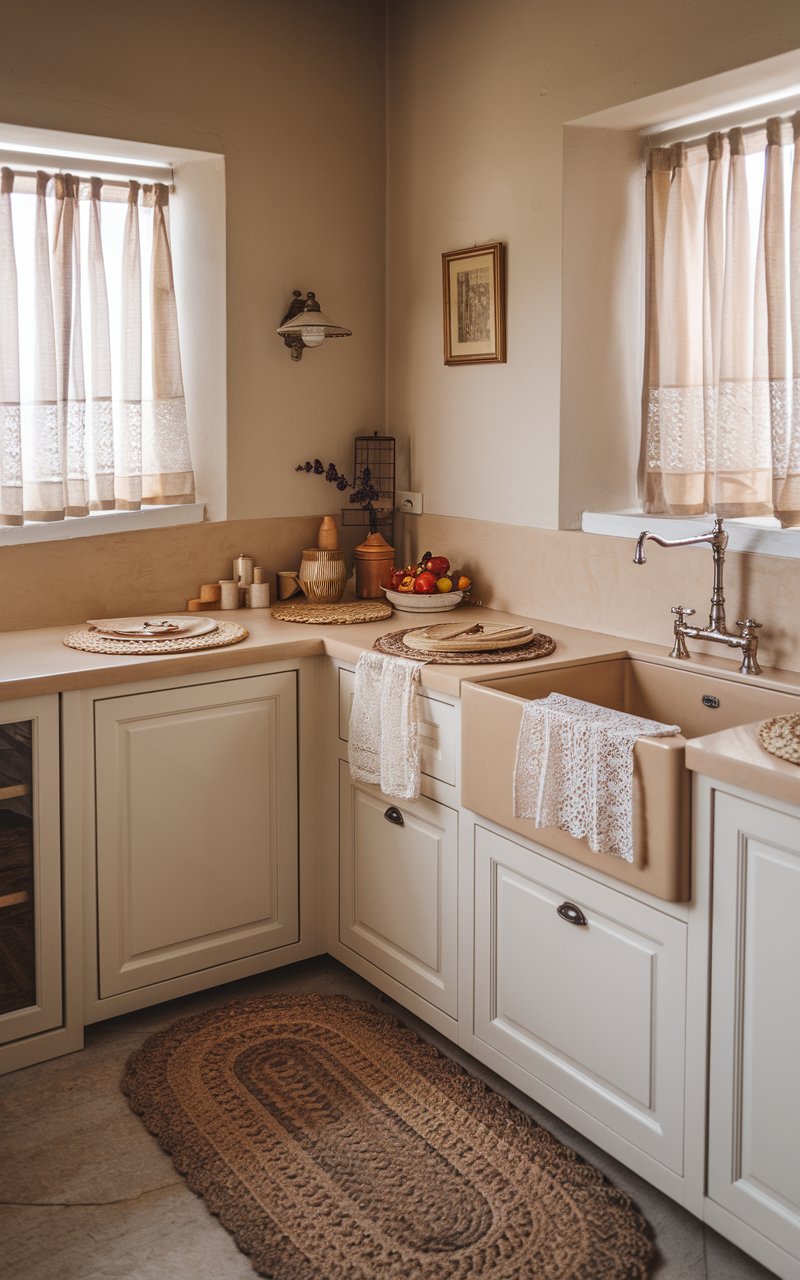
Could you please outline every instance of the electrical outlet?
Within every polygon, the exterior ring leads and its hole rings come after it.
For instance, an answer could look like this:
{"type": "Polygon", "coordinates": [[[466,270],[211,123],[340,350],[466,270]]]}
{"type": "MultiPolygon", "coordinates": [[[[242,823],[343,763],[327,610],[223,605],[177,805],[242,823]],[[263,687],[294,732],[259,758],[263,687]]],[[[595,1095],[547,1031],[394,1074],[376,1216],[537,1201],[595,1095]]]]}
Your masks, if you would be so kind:
{"type": "Polygon", "coordinates": [[[423,510],[423,493],[403,491],[397,491],[395,499],[395,509],[401,512],[412,514],[422,514],[423,510]]]}

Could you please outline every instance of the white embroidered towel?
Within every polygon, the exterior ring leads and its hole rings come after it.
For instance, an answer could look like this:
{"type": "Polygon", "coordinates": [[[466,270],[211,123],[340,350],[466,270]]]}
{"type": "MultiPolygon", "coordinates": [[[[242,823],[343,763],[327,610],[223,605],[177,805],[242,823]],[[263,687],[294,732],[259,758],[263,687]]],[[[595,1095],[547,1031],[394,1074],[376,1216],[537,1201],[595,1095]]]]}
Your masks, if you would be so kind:
{"type": "Polygon", "coordinates": [[[525,703],[518,742],[514,782],[514,817],[532,818],[538,828],[555,827],[577,838],[587,838],[590,848],[633,861],[633,749],[638,736],[665,736],[681,732],[679,727],[637,717],[552,692],[546,699],[525,703]]]}
{"type": "Polygon", "coordinates": [[[384,793],[397,798],[414,799],[420,794],[420,770],[417,725],[416,691],[420,680],[421,663],[372,651],[361,653],[356,667],[354,696],[349,723],[350,774],[354,779],[379,785],[384,793]]]}

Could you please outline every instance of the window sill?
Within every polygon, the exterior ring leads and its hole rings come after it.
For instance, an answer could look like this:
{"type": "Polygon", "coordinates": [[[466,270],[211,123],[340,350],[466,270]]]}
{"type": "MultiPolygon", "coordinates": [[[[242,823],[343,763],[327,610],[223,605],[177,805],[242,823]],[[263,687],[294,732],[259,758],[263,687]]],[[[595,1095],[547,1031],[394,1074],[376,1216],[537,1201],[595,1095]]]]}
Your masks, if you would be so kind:
{"type": "MultiPolygon", "coordinates": [[[[662,517],[633,512],[603,513],[586,511],[582,515],[581,529],[585,532],[634,540],[645,528],[665,538],[691,537],[711,527],[711,516],[685,517],[662,517]]],[[[800,528],[788,529],[780,528],[777,521],[770,517],[752,519],[729,519],[724,523],[729,536],[728,550],[789,558],[800,558],[800,528]]]]}
{"type": "Polygon", "coordinates": [[[112,533],[126,532],[196,523],[204,519],[204,503],[193,503],[168,506],[146,507],[138,511],[96,512],[84,517],[69,517],[61,521],[31,522],[21,526],[0,526],[0,547],[95,536],[112,533]]]}

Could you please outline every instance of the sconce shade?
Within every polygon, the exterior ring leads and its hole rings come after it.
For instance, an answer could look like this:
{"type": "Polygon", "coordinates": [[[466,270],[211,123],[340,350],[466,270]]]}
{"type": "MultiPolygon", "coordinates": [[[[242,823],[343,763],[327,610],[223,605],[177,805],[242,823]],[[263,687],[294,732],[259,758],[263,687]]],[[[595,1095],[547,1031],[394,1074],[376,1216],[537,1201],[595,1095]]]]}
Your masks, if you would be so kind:
{"type": "Polygon", "coordinates": [[[305,300],[301,299],[300,291],[294,291],[293,301],[277,332],[292,349],[293,358],[299,359],[303,346],[311,347],[320,345],[325,338],[352,336],[352,330],[336,323],[330,316],[322,312],[313,292],[309,291],[305,300]]]}

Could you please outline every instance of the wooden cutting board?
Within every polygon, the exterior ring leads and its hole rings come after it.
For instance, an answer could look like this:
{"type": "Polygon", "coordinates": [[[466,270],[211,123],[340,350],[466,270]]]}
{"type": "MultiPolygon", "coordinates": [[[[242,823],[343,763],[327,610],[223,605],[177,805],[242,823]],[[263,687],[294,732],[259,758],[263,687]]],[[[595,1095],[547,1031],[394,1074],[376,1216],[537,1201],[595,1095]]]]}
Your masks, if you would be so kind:
{"type": "Polygon", "coordinates": [[[442,623],[408,631],[403,638],[403,642],[408,648],[427,653],[466,653],[508,649],[521,647],[530,643],[534,635],[534,628],[525,625],[507,626],[475,624],[442,623]]]}

